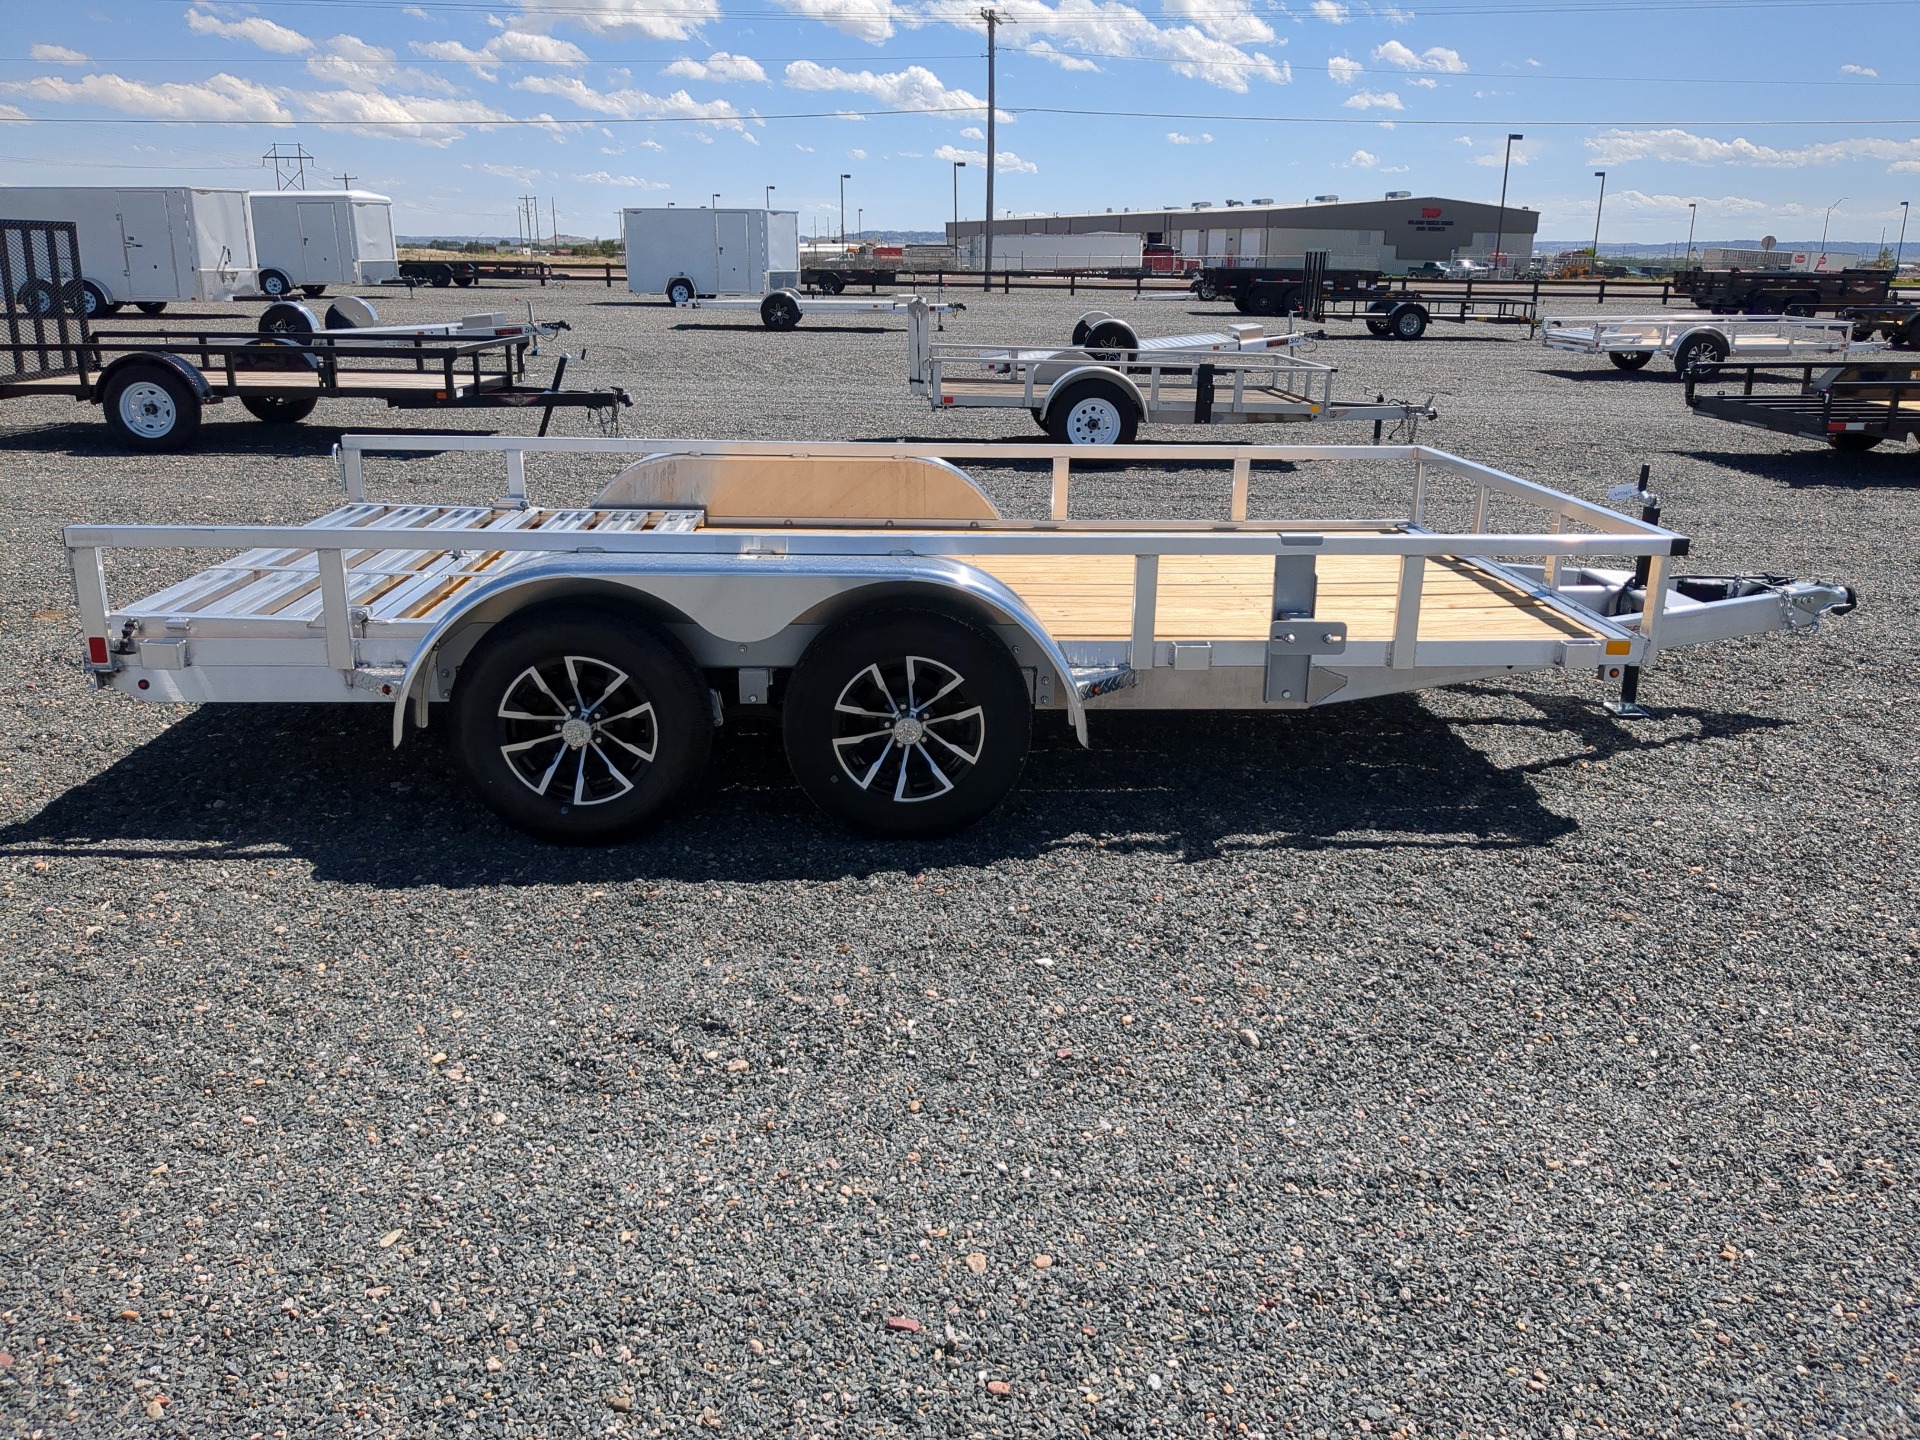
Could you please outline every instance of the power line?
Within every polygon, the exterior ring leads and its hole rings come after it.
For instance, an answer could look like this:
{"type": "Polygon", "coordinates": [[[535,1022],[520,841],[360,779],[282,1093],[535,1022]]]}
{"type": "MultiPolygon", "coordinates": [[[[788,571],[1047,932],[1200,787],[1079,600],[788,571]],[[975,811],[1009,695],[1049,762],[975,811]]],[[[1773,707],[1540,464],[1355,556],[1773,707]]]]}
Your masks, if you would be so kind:
{"type": "MultiPolygon", "coordinates": [[[[1913,0],[1556,0],[1530,0],[1517,4],[1492,3],[1488,0],[1470,0],[1466,3],[1421,3],[1421,18],[1472,16],[1523,17],[1570,14],[1614,14],[1637,11],[1762,11],[1909,8],[1913,0]]],[[[479,0],[322,0],[259,0],[255,8],[322,8],[334,11],[351,8],[391,12],[412,7],[433,12],[495,14],[500,5],[479,0]]],[[[517,13],[607,21],[610,12],[602,5],[556,3],[552,0],[519,0],[517,13]]],[[[622,6],[617,15],[623,17],[677,21],[691,28],[720,17],[717,3],[710,14],[691,13],[687,8],[622,6]]],[[[829,23],[785,9],[727,9],[726,18],[782,19],[811,23],[829,23]]],[[[1177,12],[1181,19],[1226,18],[1245,19],[1248,13],[1244,7],[1229,5],[1216,8],[1197,6],[1177,12]]],[[[1097,26],[1111,24],[1111,18],[1097,14],[1082,16],[1046,15],[1047,26],[1082,24],[1097,26]]],[[[171,6],[176,0],[149,0],[171,6]]]]}

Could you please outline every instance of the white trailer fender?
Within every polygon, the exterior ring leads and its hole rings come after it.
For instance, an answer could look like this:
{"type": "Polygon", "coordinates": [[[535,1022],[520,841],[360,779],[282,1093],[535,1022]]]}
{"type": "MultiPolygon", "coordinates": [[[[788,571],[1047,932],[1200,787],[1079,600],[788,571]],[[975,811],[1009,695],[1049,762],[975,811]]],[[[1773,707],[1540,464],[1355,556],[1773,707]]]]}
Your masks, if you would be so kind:
{"type": "Polygon", "coordinates": [[[952,594],[969,610],[1021,630],[1053,669],[1080,744],[1088,745],[1084,707],[1066,654],[1019,597],[995,577],[971,566],[937,557],[844,557],[753,554],[736,556],[595,554],[591,571],[584,574],[578,554],[521,566],[466,595],[417,645],[393,694],[392,741],[397,748],[404,736],[407,705],[436,651],[484,609],[495,622],[532,603],[571,596],[604,595],[623,589],[647,595],[723,641],[744,644],[769,639],[821,609],[868,587],[952,594]]]}
{"type": "Polygon", "coordinates": [[[1148,413],[1145,399],[1138,386],[1130,377],[1118,370],[1097,364],[1069,368],[1050,383],[1046,404],[1041,407],[1041,419],[1044,420],[1052,408],[1055,398],[1065,393],[1070,386],[1083,379],[1096,378],[1111,383],[1125,393],[1134,406],[1139,417],[1144,421],[1148,413]]]}

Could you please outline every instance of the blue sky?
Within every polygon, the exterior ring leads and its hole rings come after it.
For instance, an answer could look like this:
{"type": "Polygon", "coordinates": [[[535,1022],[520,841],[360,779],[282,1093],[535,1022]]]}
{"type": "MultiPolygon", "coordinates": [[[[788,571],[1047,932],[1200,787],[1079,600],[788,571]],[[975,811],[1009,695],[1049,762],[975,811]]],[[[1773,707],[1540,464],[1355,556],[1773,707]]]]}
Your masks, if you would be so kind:
{"type": "MultiPolygon", "coordinates": [[[[6,0],[0,66],[0,179],[3,183],[190,183],[271,188],[259,158],[272,142],[304,144],[317,172],[394,195],[403,232],[515,233],[516,196],[536,193],[566,232],[609,235],[624,204],[759,204],[769,183],[776,203],[831,234],[845,171],[849,227],[933,228],[952,215],[955,159],[963,218],[983,212],[985,39],[979,0],[269,0],[253,4],[136,0],[53,6],[6,0]]],[[[1817,238],[1830,204],[1834,239],[1874,240],[1899,228],[1898,203],[1920,187],[1920,77],[1907,62],[1920,36],[1915,0],[1466,0],[1372,6],[1349,0],[1009,0],[999,73],[997,209],[1031,213],[1336,193],[1358,199],[1392,189],[1487,200],[1497,197],[1505,135],[1518,130],[1509,202],[1541,210],[1543,238],[1586,238],[1593,228],[1596,168],[1608,170],[1604,239],[1654,243],[1685,238],[1689,201],[1699,204],[1699,237],[1817,238]]]]}

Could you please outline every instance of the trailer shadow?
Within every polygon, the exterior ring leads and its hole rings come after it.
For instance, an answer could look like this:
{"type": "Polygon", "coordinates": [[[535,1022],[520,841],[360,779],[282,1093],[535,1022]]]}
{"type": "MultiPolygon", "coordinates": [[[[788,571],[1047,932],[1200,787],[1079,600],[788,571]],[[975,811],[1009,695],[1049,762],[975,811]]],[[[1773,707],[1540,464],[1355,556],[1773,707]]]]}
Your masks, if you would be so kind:
{"type": "Polygon", "coordinates": [[[1197,862],[1247,851],[1521,849],[1552,844],[1580,827],[1543,803],[1531,779],[1557,767],[1737,736],[1784,722],[1698,710],[1665,710],[1660,734],[1646,739],[1572,697],[1487,688],[1484,707],[1469,686],[1460,693],[1492,716],[1450,721],[1408,695],[1298,714],[1173,715],[1117,712],[1094,717],[1094,749],[1083,750],[1056,716],[1042,717],[1023,783],[994,816],[953,838],[903,845],[848,835],[816,813],[789,777],[777,730],[768,722],[722,729],[704,788],[685,811],[645,837],[611,850],[544,846],[505,828],[475,803],[439,728],[390,750],[385,709],[272,706],[203,707],[31,817],[0,830],[0,855],[186,860],[303,859],[321,880],[388,887],[603,883],[640,878],[715,881],[821,880],[909,867],[994,864],[1079,849],[1141,851],[1197,862]],[[1477,731],[1534,757],[1502,764],[1473,742],[1477,731]]]}
{"type": "MultiPolygon", "coordinates": [[[[249,419],[228,424],[211,417],[195,447],[179,454],[211,453],[279,458],[327,457],[345,435],[444,436],[453,437],[493,436],[502,432],[492,429],[445,429],[387,426],[312,424],[268,426],[249,419]]],[[[0,452],[58,453],[72,457],[140,458],[116,441],[111,431],[96,418],[91,421],[0,431],[0,452]]],[[[411,461],[446,452],[397,452],[383,458],[382,463],[411,461]]]]}
{"type": "Polygon", "coordinates": [[[803,336],[807,333],[861,335],[888,334],[906,335],[904,328],[897,326],[830,324],[817,321],[805,322],[790,330],[770,330],[756,322],[731,322],[680,322],[671,327],[675,332],[740,332],[744,330],[760,330],[768,336],[803,336]]]}
{"type": "MultiPolygon", "coordinates": [[[[1920,448],[1889,444],[1866,454],[1841,454],[1820,441],[1804,438],[1797,449],[1770,453],[1736,452],[1698,450],[1677,452],[1687,458],[1782,484],[1795,489],[1813,488],[1871,490],[1920,487],[1920,448]]],[[[1798,438],[1785,435],[1777,437],[1784,443],[1798,438]]]]}
{"type": "Polygon", "coordinates": [[[1678,381],[1670,369],[1654,369],[1650,366],[1637,371],[1626,371],[1609,364],[1602,368],[1597,367],[1582,369],[1558,368],[1543,368],[1538,373],[1560,379],[1582,383],[1610,383],[1633,384],[1664,383],[1677,385],[1678,381]]]}

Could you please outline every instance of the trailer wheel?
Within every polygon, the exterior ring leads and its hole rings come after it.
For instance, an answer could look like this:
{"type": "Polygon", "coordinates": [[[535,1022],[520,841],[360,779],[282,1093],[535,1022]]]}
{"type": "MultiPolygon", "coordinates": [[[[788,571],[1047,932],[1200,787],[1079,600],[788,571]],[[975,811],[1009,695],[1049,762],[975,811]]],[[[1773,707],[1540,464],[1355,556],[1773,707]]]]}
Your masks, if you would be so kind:
{"type": "Polygon", "coordinates": [[[1243,314],[1254,313],[1251,298],[1247,292],[1235,292],[1232,297],[1232,302],[1237,312],[1243,314]]]}
{"type": "Polygon", "coordinates": [[[691,281],[684,278],[676,278],[668,282],[665,293],[670,304],[676,307],[684,307],[690,305],[696,297],[696,291],[691,281]]]}
{"type": "Polygon", "coordinates": [[[149,362],[127,366],[115,372],[104,388],[102,397],[103,415],[109,427],[124,444],[138,450],[153,452],[177,450],[188,446],[196,436],[201,423],[201,402],[184,379],[165,365],[149,362]]]}
{"type": "MultiPolygon", "coordinates": [[[[235,370],[240,371],[315,373],[319,367],[318,360],[310,350],[296,340],[277,336],[264,336],[248,343],[242,352],[234,357],[235,370]]],[[[291,424],[306,419],[317,407],[318,395],[255,395],[242,396],[242,406],[257,419],[270,424],[291,424]]]]}
{"type": "Polygon", "coordinates": [[[1912,350],[1920,350],[1920,314],[1916,314],[1908,319],[1898,332],[1893,342],[1896,347],[1912,350]]]}
{"type": "Polygon", "coordinates": [[[167,308],[168,302],[162,301],[147,301],[143,302],[136,302],[136,308],[143,314],[150,315],[158,315],[164,313],[167,308]]]}
{"type": "Polygon", "coordinates": [[[1429,321],[1428,312],[1419,305],[1404,303],[1395,307],[1389,314],[1388,327],[1394,339],[1405,341],[1419,340],[1427,330],[1429,321]]]}
{"type": "Polygon", "coordinates": [[[359,296],[340,296],[329,306],[325,316],[325,328],[329,330],[347,330],[378,326],[378,314],[371,303],[359,296]]]}
{"type": "Polygon", "coordinates": [[[1696,334],[1685,339],[1676,350],[1673,359],[1674,369],[1683,377],[1703,365],[1716,365],[1725,360],[1728,353],[1728,346],[1722,338],[1713,334],[1696,334]]]}
{"type": "Polygon", "coordinates": [[[788,684],[783,716],[785,745],[790,765],[802,790],[828,815],[859,829],[894,838],[933,837],[970,825],[996,807],[1019,779],[1030,746],[1032,709],[1021,672],[1001,641],[970,623],[938,612],[889,610],[853,616],[817,638],[801,659],[788,684]]]}
{"type": "Polygon", "coordinates": [[[797,301],[789,291],[776,291],[767,295],[761,302],[760,315],[764,326],[771,330],[792,330],[800,323],[801,310],[797,301]]]}
{"type": "Polygon", "coordinates": [[[1106,318],[1093,325],[1088,332],[1084,343],[1086,349],[1098,359],[1131,361],[1136,358],[1140,341],[1133,327],[1124,320],[1106,318]]]}
{"type": "Polygon", "coordinates": [[[625,839],[658,818],[696,783],[709,758],[713,724],[708,693],[690,664],[628,612],[569,604],[526,611],[493,630],[459,672],[451,703],[453,742],[482,801],[506,822],[538,837],[563,843],[602,844],[625,839]]]}
{"type": "Polygon", "coordinates": [[[1083,313],[1077,320],[1071,334],[1070,345],[1075,348],[1083,347],[1094,326],[1103,321],[1114,318],[1107,311],[1091,310],[1083,313]]]}
{"type": "Polygon", "coordinates": [[[1379,338],[1389,338],[1392,332],[1387,317],[1393,307],[1393,302],[1386,300],[1377,300],[1370,303],[1363,318],[1364,323],[1369,333],[1379,338]]]}
{"type": "Polygon", "coordinates": [[[1138,415],[1131,398],[1114,383],[1092,377],[1072,383],[1063,393],[1052,398],[1046,408],[1046,428],[1055,443],[1082,446],[1097,446],[1133,443],[1137,431],[1138,415]]]}
{"type": "Polygon", "coordinates": [[[1211,281],[1204,278],[1195,281],[1194,292],[1197,299],[1203,302],[1213,302],[1219,300],[1221,296],[1211,281]]]}
{"type": "Polygon", "coordinates": [[[257,328],[261,334],[300,336],[311,335],[321,328],[319,322],[311,310],[302,303],[291,301],[276,301],[262,312],[257,328]]]}
{"type": "Polygon", "coordinates": [[[1782,298],[1781,314],[1802,318],[1816,316],[1818,307],[1818,296],[1809,294],[1797,294],[1782,298]]]}
{"type": "Polygon", "coordinates": [[[58,293],[53,285],[45,280],[33,280],[22,286],[17,293],[16,302],[20,311],[29,316],[44,317],[53,315],[59,308],[58,293]]]}
{"type": "Polygon", "coordinates": [[[1652,351],[1618,351],[1609,353],[1609,358],[1613,365],[1624,371],[1636,371],[1645,367],[1652,358],[1652,351]]]}
{"type": "Polygon", "coordinates": [[[452,283],[461,288],[467,288],[477,283],[478,278],[476,274],[461,273],[452,276],[452,283]]]}
{"type": "Polygon", "coordinates": [[[1835,432],[1827,435],[1827,441],[1832,448],[1840,453],[1851,454],[1865,453],[1879,446],[1885,437],[1857,432],[1835,432]]]}
{"type": "Polygon", "coordinates": [[[304,296],[310,299],[316,299],[324,296],[327,286],[323,285],[304,285],[300,287],[304,296]]]}
{"type": "Polygon", "coordinates": [[[294,287],[289,277],[276,269],[261,270],[259,277],[259,288],[262,294],[271,300],[279,300],[288,295],[294,287]]]}
{"type": "Polygon", "coordinates": [[[844,279],[834,272],[825,272],[818,276],[816,283],[819,289],[826,295],[835,296],[842,294],[847,286],[844,279]]]}
{"type": "Polygon", "coordinates": [[[451,269],[443,264],[433,268],[429,273],[429,283],[435,288],[445,288],[452,285],[455,277],[451,269]]]}
{"type": "Polygon", "coordinates": [[[1252,312],[1265,316],[1275,316],[1288,313],[1296,293],[1295,288],[1271,282],[1259,282],[1254,285],[1250,293],[1252,312]]]}

